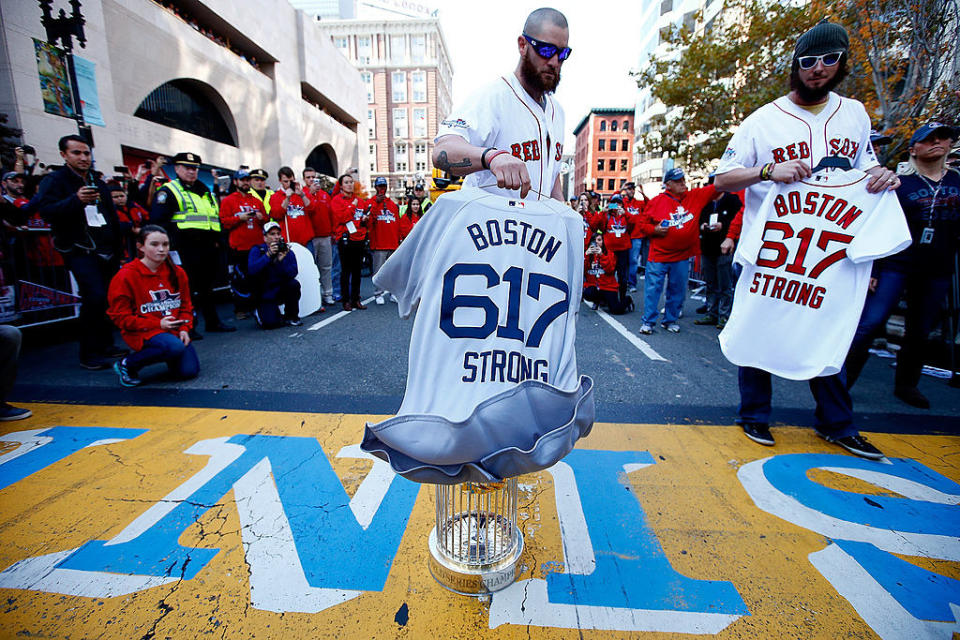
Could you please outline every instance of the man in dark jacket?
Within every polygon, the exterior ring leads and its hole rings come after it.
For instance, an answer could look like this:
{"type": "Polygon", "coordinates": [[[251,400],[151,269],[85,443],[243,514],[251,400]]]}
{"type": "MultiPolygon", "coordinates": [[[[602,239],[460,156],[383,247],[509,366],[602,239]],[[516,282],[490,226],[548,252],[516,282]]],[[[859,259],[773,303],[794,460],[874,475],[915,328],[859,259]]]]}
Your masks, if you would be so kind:
{"type": "MultiPolygon", "coordinates": [[[[732,263],[732,254],[724,255],[721,250],[721,244],[726,237],[731,223],[737,213],[742,210],[743,204],[739,196],[733,193],[717,192],[709,203],[705,205],[699,214],[700,233],[701,267],[706,286],[706,314],[694,322],[698,325],[716,325],[719,329],[723,329],[729,317],[732,305],[734,282],[732,263]]],[[[713,183],[712,175],[709,182],[713,183]]]]}
{"type": "Polygon", "coordinates": [[[59,139],[59,149],[65,165],[45,178],[40,184],[35,203],[42,217],[50,224],[55,248],[62,253],[67,267],[76,279],[81,299],[80,317],[80,365],[91,370],[105,369],[111,366],[111,359],[127,354],[127,350],[113,346],[113,327],[106,315],[108,285],[118,266],[122,248],[118,221],[111,195],[103,181],[95,178],[91,169],[92,159],[90,147],[79,135],[68,135],[59,139]]]}
{"type": "Polygon", "coordinates": [[[254,246],[249,252],[248,263],[248,274],[253,281],[258,300],[255,317],[262,328],[269,329],[284,326],[301,326],[302,322],[299,318],[300,285],[296,278],[298,271],[296,258],[282,236],[279,224],[273,220],[264,225],[264,244],[254,246]],[[281,317],[278,304],[284,304],[284,311],[281,317]]]}

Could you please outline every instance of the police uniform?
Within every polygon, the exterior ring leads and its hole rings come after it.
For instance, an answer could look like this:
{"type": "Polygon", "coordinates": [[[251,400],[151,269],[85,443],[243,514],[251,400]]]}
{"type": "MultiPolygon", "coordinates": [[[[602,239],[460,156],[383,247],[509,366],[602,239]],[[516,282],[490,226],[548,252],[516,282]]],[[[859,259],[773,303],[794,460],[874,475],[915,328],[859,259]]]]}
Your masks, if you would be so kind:
{"type": "MultiPolygon", "coordinates": [[[[269,203],[270,199],[275,192],[268,188],[261,192],[256,190],[251,187],[250,194],[259,199],[263,205],[265,213],[269,211],[269,203]]],[[[268,176],[265,170],[261,169],[257,169],[250,171],[250,178],[255,178],[268,179],[268,176]]]]}
{"type": "MultiPolygon", "coordinates": [[[[206,331],[232,331],[236,328],[225,324],[218,318],[213,293],[214,279],[220,268],[221,262],[219,257],[221,230],[218,206],[213,195],[200,180],[188,185],[177,178],[166,183],[156,191],[150,214],[151,222],[164,226],[170,234],[173,246],[189,279],[194,295],[195,306],[204,316],[206,331]]],[[[199,168],[201,160],[198,155],[191,153],[179,153],[173,159],[174,164],[199,168]]]]}

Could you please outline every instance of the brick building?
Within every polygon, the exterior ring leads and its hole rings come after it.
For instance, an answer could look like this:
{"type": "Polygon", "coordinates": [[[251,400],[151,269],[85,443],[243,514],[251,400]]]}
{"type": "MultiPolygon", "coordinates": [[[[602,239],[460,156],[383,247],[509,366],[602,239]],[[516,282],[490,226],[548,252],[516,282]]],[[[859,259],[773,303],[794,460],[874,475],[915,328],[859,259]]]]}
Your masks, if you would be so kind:
{"type": "Polygon", "coordinates": [[[594,108],[582,119],[575,129],[576,143],[574,161],[574,188],[577,193],[587,189],[593,189],[605,196],[610,196],[617,192],[624,183],[630,180],[633,160],[632,148],[634,137],[633,132],[634,108],[594,108]]]}

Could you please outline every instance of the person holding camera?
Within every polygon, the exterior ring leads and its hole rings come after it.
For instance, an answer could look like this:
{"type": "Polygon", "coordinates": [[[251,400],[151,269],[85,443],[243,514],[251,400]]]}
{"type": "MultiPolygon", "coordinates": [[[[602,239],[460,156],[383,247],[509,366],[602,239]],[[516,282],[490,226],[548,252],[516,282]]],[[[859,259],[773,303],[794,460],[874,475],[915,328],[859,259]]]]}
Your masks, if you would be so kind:
{"type": "Polygon", "coordinates": [[[111,366],[110,359],[127,354],[126,350],[113,345],[113,328],[106,316],[108,284],[117,270],[122,249],[119,223],[111,195],[103,181],[94,178],[90,145],[81,137],[73,133],[59,139],[60,153],[66,164],[42,181],[34,202],[43,219],[50,224],[55,249],[62,254],[65,264],[76,280],[81,298],[79,342],[81,367],[91,370],[107,369],[111,366]]]}
{"type": "Polygon", "coordinates": [[[619,315],[633,310],[634,304],[630,295],[620,296],[620,285],[617,279],[618,273],[618,259],[615,253],[607,249],[604,232],[598,231],[593,236],[585,252],[584,277],[584,288],[583,297],[594,310],[598,309],[601,305],[605,305],[610,313],[614,315],[619,315]]]}
{"type": "Polygon", "coordinates": [[[342,304],[345,311],[356,309],[363,310],[367,307],[362,304],[360,296],[361,270],[370,211],[372,206],[355,195],[355,180],[349,172],[338,178],[338,190],[331,203],[335,227],[335,236],[338,240],[338,249],[342,267],[340,280],[342,304]]]}
{"type": "Polygon", "coordinates": [[[199,372],[199,361],[189,335],[194,319],[187,273],[170,259],[170,238],[162,227],[148,224],[141,227],[137,236],[136,248],[141,257],[126,264],[111,281],[108,294],[109,306],[106,314],[120,330],[123,338],[134,352],[113,364],[122,386],[134,387],[144,383],[139,377],[140,370],[150,364],[165,362],[172,376],[181,380],[195,378],[199,372]]]}
{"type": "MultiPolygon", "coordinates": [[[[387,187],[387,179],[378,176],[374,181],[375,195],[370,200],[370,212],[369,225],[370,247],[372,254],[372,276],[376,275],[380,268],[393,252],[398,248],[400,240],[400,232],[399,209],[396,203],[386,195],[387,187]]],[[[386,292],[377,286],[374,293],[376,304],[383,305],[386,292]]],[[[396,298],[390,293],[391,301],[396,302],[396,298]]]]}
{"type": "Polygon", "coordinates": [[[272,219],[280,223],[285,232],[287,241],[297,243],[305,247],[309,247],[314,236],[314,230],[307,211],[313,203],[310,197],[305,193],[301,184],[296,181],[294,172],[289,166],[279,168],[278,175],[281,185],[280,190],[274,193],[269,200],[269,214],[272,219]]]}
{"type": "Polygon", "coordinates": [[[283,238],[280,225],[275,221],[269,221],[264,226],[263,230],[264,243],[253,247],[249,253],[247,271],[254,284],[258,302],[254,313],[258,323],[264,330],[285,326],[301,326],[302,322],[299,318],[300,285],[296,278],[298,271],[296,258],[283,238]],[[280,313],[279,304],[284,304],[284,313],[280,313]]]}
{"type": "Polygon", "coordinates": [[[303,170],[302,175],[311,204],[307,210],[315,234],[310,248],[320,275],[323,303],[327,305],[333,305],[335,301],[332,278],[334,245],[332,213],[330,207],[330,196],[324,188],[322,179],[312,167],[307,167],[303,170]]]}
{"type": "Polygon", "coordinates": [[[149,216],[148,212],[135,202],[130,201],[123,184],[110,184],[109,188],[117,215],[124,246],[124,262],[135,260],[138,256],[136,246],[140,230],[148,221],[149,216]]]}

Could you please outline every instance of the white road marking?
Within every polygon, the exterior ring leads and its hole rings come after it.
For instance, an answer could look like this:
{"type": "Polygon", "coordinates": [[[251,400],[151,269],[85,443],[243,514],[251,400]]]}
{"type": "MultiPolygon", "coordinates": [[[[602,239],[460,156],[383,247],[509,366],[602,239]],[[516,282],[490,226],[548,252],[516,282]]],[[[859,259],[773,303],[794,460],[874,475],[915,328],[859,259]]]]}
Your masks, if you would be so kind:
{"type": "MultiPolygon", "coordinates": [[[[339,319],[353,312],[342,311],[332,316],[325,319],[307,328],[308,331],[314,331],[326,326],[339,319]]],[[[375,296],[372,296],[362,301],[362,304],[368,305],[375,300],[375,296]]]]}
{"type": "Polygon", "coordinates": [[[646,342],[630,332],[622,324],[607,313],[599,309],[595,312],[616,331],[624,337],[647,357],[651,360],[655,361],[670,362],[659,354],[646,342]]]}

